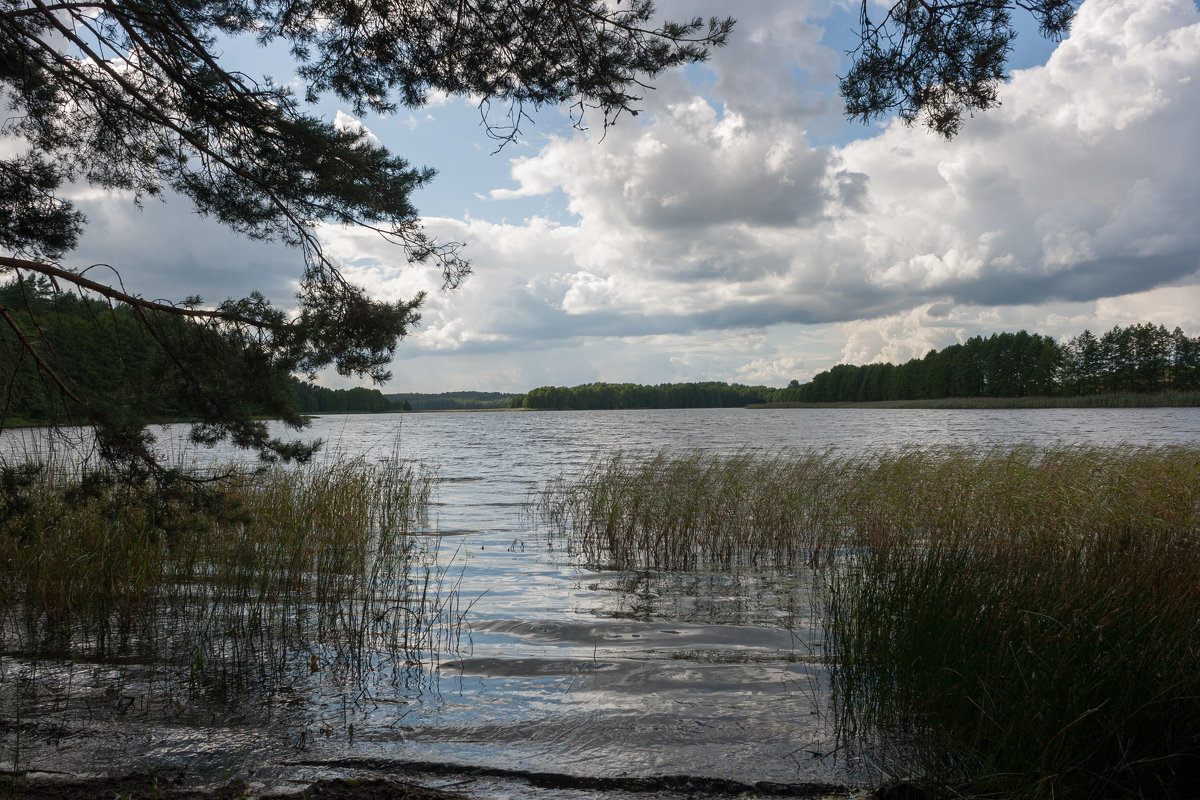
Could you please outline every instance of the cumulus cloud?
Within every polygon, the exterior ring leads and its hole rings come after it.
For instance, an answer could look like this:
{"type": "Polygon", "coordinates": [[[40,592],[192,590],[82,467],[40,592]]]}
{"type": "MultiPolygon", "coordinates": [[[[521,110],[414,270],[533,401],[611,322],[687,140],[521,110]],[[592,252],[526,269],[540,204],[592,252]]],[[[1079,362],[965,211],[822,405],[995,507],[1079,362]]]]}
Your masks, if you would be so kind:
{"type": "MultiPolygon", "coordinates": [[[[1143,295],[1167,284],[1191,286],[1200,267],[1200,175],[1194,147],[1200,135],[1200,14],[1192,0],[1085,0],[1070,34],[1044,65],[1017,72],[1002,94],[1003,106],[973,118],[952,143],[894,121],[875,134],[838,148],[810,142],[805,127],[819,115],[839,112],[803,75],[834,71],[813,16],[829,11],[822,3],[749,5],[732,45],[713,59],[709,84],[699,93],[674,78],[652,101],[648,121],[612,128],[600,144],[586,136],[551,139],[538,153],[512,161],[514,187],[490,192],[495,201],[563,192],[572,217],[549,232],[544,219],[515,224],[470,223],[457,232],[479,249],[477,287],[445,302],[446,320],[458,312],[512,344],[526,337],[610,337],[625,332],[672,335],[796,325],[839,324],[845,360],[905,359],[980,331],[1010,328],[1025,317],[1040,332],[1057,321],[1051,303],[1096,314],[1105,298],[1143,295]]],[[[777,359],[745,351],[733,374],[768,376],[814,360],[781,346],[777,359]]],[[[431,327],[444,311],[436,302],[431,327]]]]}
{"type": "MultiPolygon", "coordinates": [[[[511,184],[470,188],[489,198],[497,218],[428,219],[428,230],[443,240],[466,241],[477,272],[460,291],[443,295],[436,268],[403,263],[402,254],[370,233],[324,229],[331,254],[346,260],[348,275],[388,298],[430,290],[421,326],[403,346],[396,372],[429,376],[424,388],[514,388],[591,380],[721,379],[782,384],[842,361],[904,360],[973,335],[1022,328],[1058,336],[1150,319],[1199,333],[1200,205],[1200,113],[1200,13],[1192,0],[1084,0],[1071,32],[1042,65],[1017,72],[1002,92],[1002,106],[971,118],[951,143],[892,121],[847,144],[830,147],[811,134],[841,124],[835,81],[839,56],[827,29],[853,22],[839,0],[767,0],[738,6],[736,35],[706,66],[664,74],[642,103],[644,113],[607,130],[529,140],[511,159],[511,184]],[[504,210],[550,196],[565,198],[565,214],[504,220],[504,210]]],[[[268,291],[282,291],[297,274],[293,254],[245,243],[236,253],[219,238],[181,237],[184,215],[106,218],[107,206],[97,201],[86,210],[105,222],[97,240],[121,259],[151,260],[187,241],[157,268],[181,279],[215,265],[254,265],[228,281],[257,277],[268,291]]],[[[728,13],[728,4],[710,0],[665,0],[658,5],[667,18],[728,13]]],[[[334,124],[373,135],[363,122],[339,111],[334,124]]]]}
{"type": "Polygon", "coordinates": [[[1189,77],[1200,72],[1200,27],[1195,6],[1187,0],[1090,0],[1081,6],[1072,34],[1042,67],[1018,73],[1004,95],[1005,106],[971,121],[961,138],[943,147],[916,140],[923,133],[894,125],[881,135],[846,147],[840,154],[847,168],[870,176],[867,201],[871,212],[855,222],[865,235],[883,242],[864,275],[868,284],[914,295],[939,291],[962,302],[1015,303],[1051,300],[1087,300],[1136,291],[1193,274],[1200,265],[1200,235],[1192,221],[1200,192],[1192,154],[1200,133],[1200,120],[1192,110],[1200,105],[1200,89],[1189,77]]]}

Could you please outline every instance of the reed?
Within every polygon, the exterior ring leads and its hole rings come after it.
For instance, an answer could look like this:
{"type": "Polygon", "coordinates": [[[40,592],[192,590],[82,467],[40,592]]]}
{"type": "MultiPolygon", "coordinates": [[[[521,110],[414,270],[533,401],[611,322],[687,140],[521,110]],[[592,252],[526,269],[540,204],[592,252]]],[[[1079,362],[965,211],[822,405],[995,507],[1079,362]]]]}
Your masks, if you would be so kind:
{"type": "Polygon", "coordinates": [[[837,518],[835,487],[844,464],[830,452],[808,452],[794,455],[745,453],[721,456],[696,450],[688,453],[619,454],[595,460],[580,476],[553,480],[534,501],[535,512],[546,522],[552,545],[559,539],[567,551],[592,566],[629,570],[674,570],[713,566],[723,567],[788,565],[818,559],[837,518]]]}
{"type": "Polygon", "coordinates": [[[813,569],[819,582],[832,679],[834,721],[845,744],[872,758],[889,774],[923,781],[957,796],[1052,798],[1192,798],[1200,778],[1200,572],[1200,449],[1192,447],[1019,447],[907,449],[854,456],[829,453],[619,456],[599,461],[583,475],[551,484],[539,499],[541,512],[570,550],[591,563],[629,569],[773,563],[784,569],[813,569]]]}
{"type": "Polygon", "coordinates": [[[889,768],[979,796],[1048,798],[1093,797],[1191,797],[1200,781],[1200,740],[1194,722],[1200,709],[1200,455],[1190,448],[1060,448],[1042,451],[1029,448],[954,460],[953,478],[943,472],[945,464],[903,463],[904,456],[881,459],[877,476],[896,487],[880,505],[895,508],[908,522],[880,509],[867,509],[854,532],[855,559],[831,571],[826,637],[833,644],[835,704],[843,734],[871,747],[889,768]]]}
{"type": "Polygon", "coordinates": [[[353,460],[248,474],[232,472],[202,480],[197,476],[168,475],[154,481],[66,467],[6,467],[0,477],[5,489],[0,500],[0,642],[4,650],[36,656],[113,660],[140,659],[171,669],[196,689],[276,688],[319,670],[354,680],[386,662],[425,663],[454,646],[462,611],[445,574],[412,534],[423,519],[435,478],[415,465],[394,460],[377,464],[353,460]]]}

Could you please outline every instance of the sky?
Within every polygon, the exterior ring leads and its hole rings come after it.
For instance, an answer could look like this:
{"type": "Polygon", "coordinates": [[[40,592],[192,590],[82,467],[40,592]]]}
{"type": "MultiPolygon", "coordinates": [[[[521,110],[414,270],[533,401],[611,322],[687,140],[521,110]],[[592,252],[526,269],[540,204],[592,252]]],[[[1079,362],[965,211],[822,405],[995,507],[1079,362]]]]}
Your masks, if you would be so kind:
{"type": "MultiPolygon", "coordinates": [[[[1194,0],[1083,0],[1068,38],[1046,42],[1025,22],[1000,107],[975,115],[952,142],[893,119],[866,126],[845,121],[835,77],[846,69],[858,7],[848,0],[659,0],[664,18],[734,14],[738,21],[729,43],[704,64],[659,77],[638,114],[602,131],[596,118],[581,132],[562,109],[542,109],[517,140],[497,153],[470,98],[448,97],[386,117],[355,118],[332,97],[313,110],[340,125],[364,126],[392,151],[439,174],[415,199],[430,234],[463,244],[476,272],[458,291],[442,292],[435,268],[404,263],[400,250],[363,231],[324,227],[320,234],[349,277],[384,299],[400,299],[429,289],[420,326],[400,343],[385,392],[508,391],[599,381],[649,383],[713,380],[781,386],[841,363],[900,362],[978,335],[1022,329],[1061,338],[1146,321],[1200,336],[1200,13],[1194,0]]],[[[126,196],[79,188],[74,198],[91,220],[87,234],[65,265],[112,264],[126,285],[148,297],[175,300],[197,293],[212,302],[258,289],[287,308],[303,266],[296,251],[237,237],[199,216],[178,196],[134,207],[126,196]]],[[[287,83],[292,65],[245,42],[233,41],[219,55],[224,63],[287,83]]],[[[329,373],[318,381],[334,388],[365,384],[329,373]]]]}

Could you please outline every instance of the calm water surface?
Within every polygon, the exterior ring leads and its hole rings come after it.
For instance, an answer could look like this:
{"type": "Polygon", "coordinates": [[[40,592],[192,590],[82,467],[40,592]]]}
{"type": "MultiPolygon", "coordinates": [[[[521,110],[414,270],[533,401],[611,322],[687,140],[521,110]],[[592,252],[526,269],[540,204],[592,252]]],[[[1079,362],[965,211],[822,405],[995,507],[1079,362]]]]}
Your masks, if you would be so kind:
{"type": "MultiPolygon", "coordinates": [[[[363,689],[313,683],[290,702],[266,709],[212,705],[171,714],[143,699],[153,694],[131,667],[80,663],[31,664],[13,656],[0,657],[1,760],[21,759],[20,767],[75,773],[182,767],[202,778],[235,774],[271,787],[331,774],[389,773],[432,764],[589,776],[697,775],[739,781],[852,783],[872,779],[862,766],[837,757],[825,715],[827,696],[819,630],[803,574],[637,574],[587,571],[547,547],[524,507],[533,493],[556,475],[578,471],[599,453],[667,448],[732,452],[744,449],[831,448],[852,452],[912,445],[1029,443],[1200,443],[1200,409],[1024,410],[728,410],[511,413],[496,412],[328,417],[316,419],[310,434],[325,439],[330,456],[403,457],[430,464],[442,478],[426,534],[446,575],[443,591],[455,590],[470,607],[462,649],[442,654],[438,668],[383,676],[363,689]]],[[[37,431],[9,431],[0,438],[0,453],[11,459],[47,447],[37,431]]],[[[188,452],[178,443],[183,427],[158,432],[167,452],[201,462],[237,458],[236,452],[188,452]]],[[[490,777],[475,785],[489,796],[526,796],[535,791],[523,782],[490,777]]]]}

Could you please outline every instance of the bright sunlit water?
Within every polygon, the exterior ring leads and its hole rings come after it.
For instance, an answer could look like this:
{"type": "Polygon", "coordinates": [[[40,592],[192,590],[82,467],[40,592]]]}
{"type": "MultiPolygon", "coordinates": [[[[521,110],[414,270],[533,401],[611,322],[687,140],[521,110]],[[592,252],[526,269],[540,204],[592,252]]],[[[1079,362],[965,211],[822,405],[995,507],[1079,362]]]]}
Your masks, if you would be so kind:
{"type": "MultiPolygon", "coordinates": [[[[825,715],[827,699],[821,639],[805,577],[799,574],[636,574],[588,571],[547,546],[525,504],[550,478],[579,470],[599,453],[664,448],[733,452],[744,449],[831,448],[852,452],[912,445],[1030,443],[1160,444],[1200,442],[1200,409],[982,410],[726,410],[488,413],[330,416],[316,419],[308,434],[326,440],[326,457],[407,458],[429,464],[441,478],[426,535],[435,543],[445,578],[440,591],[456,590],[467,611],[462,648],[443,654],[436,670],[384,671],[364,687],[329,686],[315,677],[293,696],[266,708],[163,700],[132,665],[31,663],[11,655],[0,657],[1,761],[21,760],[19,767],[77,773],[169,768],[213,781],[234,774],[272,786],[333,774],[436,772],[447,765],[582,776],[692,775],[740,781],[855,783],[871,776],[836,753],[825,715]]],[[[41,430],[4,432],[0,452],[9,461],[72,442],[47,443],[41,430]]],[[[243,457],[231,451],[192,453],[181,444],[186,427],[156,429],[167,453],[202,463],[243,457]]],[[[528,784],[491,777],[478,784],[491,796],[524,796],[528,784]]]]}

